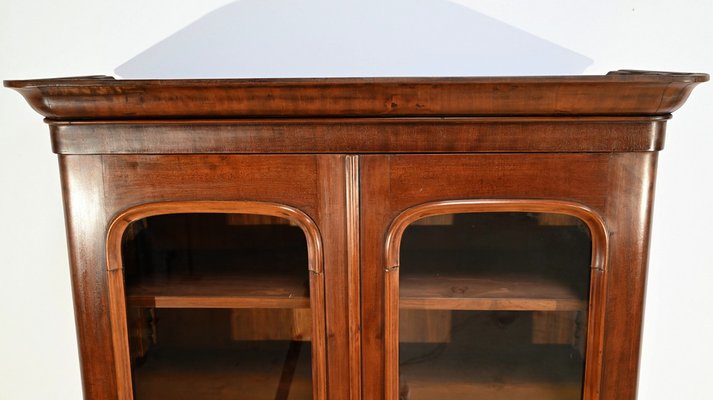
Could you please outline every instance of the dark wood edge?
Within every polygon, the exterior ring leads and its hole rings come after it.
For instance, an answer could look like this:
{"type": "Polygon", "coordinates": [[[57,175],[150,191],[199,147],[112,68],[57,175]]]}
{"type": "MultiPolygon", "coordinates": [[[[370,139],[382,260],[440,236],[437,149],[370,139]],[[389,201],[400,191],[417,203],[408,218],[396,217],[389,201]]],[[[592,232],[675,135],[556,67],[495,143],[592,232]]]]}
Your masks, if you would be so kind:
{"type": "Polygon", "coordinates": [[[3,80],[3,86],[10,88],[17,88],[31,86],[42,86],[44,82],[46,84],[52,82],[60,86],[64,82],[71,85],[77,82],[89,83],[92,82],[96,83],[101,82],[117,81],[113,76],[105,75],[87,75],[85,76],[73,76],[52,78],[46,79],[47,78],[34,79],[12,80],[3,80]]]}
{"type": "Polygon", "coordinates": [[[360,237],[360,157],[356,155],[347,155],[345,159],[345,179],[346,197],[347,257],[349,324],[350,390],[350,400],[362,400],[362,379],[361,374],[362,370],[361,351],[361,303],[360,250],[361,246],[360,237]]]}
{"type": "Polygon", "coordinates": [[[117,400],[133,400],[133,390],[130,354],[128,339],[129,338],[126,305],[124,279],[123,269],[108,270],[107,288],[108,287],[109,318],[112,330],[111,335],[112,347],[114,355],[114,367],[117,395],[117,400]]]}
{"type": "Polygon", "coordinates": [[[170,121],[54,122],[49,123],[53,150],[57,154],[187,154],[322,153],[401,153],[548,152],[600,152],[653,151],[662,150],[665,134],[665,123],[670,115],[644,117],[571,117],[549,118],[542,117],[420,118],[303,119],[221,120],[170,121]]]}
{"type": "Polygon", "coordinates": [[[288,219],[302,229],[307,239],[309,270],[313,273],[321,274],[323,270],[322,259],[322,240],[318,228],[309,216],[297,209],[283,204],[249,201],[182,201],[178,202],[160,202],[144,204],[127,209],[116,216],[109,226],[107,242],[107,270],[122,269],[121,256],[121,238],[126,227],[132,222],[150,216],[184,213],[233,213],[266,215],[288,219]],[[110,245],[115,246],[109,249],[110,245]]]}
{"type": "Polygon", "coordinates": [[[52,120],[162,119],[207,117],[212,118],[283,117],[359,117],[434,116],[593,115],[659,115],[671,113],[682,105],[695,85],[708,80],[708,74],[623,72],[601,76],[485,77],[420,78],[237,79],[233,80],[118,80],[99,78],[17,81],[4,81],[5,86],[19,91],[37,112],[52,120]]]}
{"type": "Polygon", "coordinates": [[[709,78],[709,74],[705,73],[692,73],[668,71],[654,71],[630,69],[621,69],[623,70],[611,71],[605,74],[609,76],[614,75],[637,76],[656,76],[673,78],[690,79],[696,82],[706,82],[709,78]]]}
{"type": "Polygon", "coordinates": [[[530,82],[537,83],[545,81],[560,82],[596,82],[605,80],[630,82],[635,81],[658,82],[680,82],[689,83],[709,81],[709,73],[696,73],[623,69],[609,72],[605,75],[562,75],[512,76],[464,76],[442,77],[418,77],[412,76],[390,77],[350,77],[328,78],[257,78],[217,79],[119,79],[106,75],[96,75],[72,77],[47,78],[18,80],[3,80],[3,86],[14,89],[45,86],[116,86],[139,85],[182,86],[233,86],[268,85],[283,86],[287,85],[310,86],[320,85],[377,84],[393,83],[400,84],[427,83],[431,84],[440,83],[505,83],[514,82],[521,83],[530,82]]]}
{"type": "Polygon", "coordinates": [[[599,400],[600,396],[603,351],[605,295],[609,245],[609,234],[603,219],[597,212],[582,204],[570,201],[548,200],[495,199],[481,200],[466,199],[426,203],[409,208],[398,215],[392,222],[386,234],[385,251],[385,292],[384,335],[385,399],[398,399],[399,387],[398,369],[399,351],[399,279],[400,249],[401,239],[405,230],[411,223],[426,217],[445,214],[473,212],[532,212],[566,214],[580,219],[589,228],[592,244],[592,251],[590,283],[590,300],[588,306],[588,323],[585,356],[588,361],[585,368],[583,400],[599,400]]]}
{"type": "MultiPolygon", "coordinates": [[[[306,125],[336,125],[348,123],[361,124],[389,124],[435,122],[443,124],[480,123],[484,124],[503,122],[503,116],[486,116],[450,116],[446,117],[430,116],[424,116],[410,117],[406,116],[382,117],[336,117],[314,118],[287,117],[281,118],[215,118],[207,119],[193,118],[171,119],[144,119],[138,120],[128,119],[106,120],[90,120],[68,121],[45,119],[45,123],[52,127],[101,126],[133,127],[142,126],[166,126],[203,125],[207,126],[234,125],[238,126],[247,125],[268,125],[281,124],[293,126],[306,125]]],[[[584,115],[578,116],[516,115],[507,117],[507,122],[532,123],[565,122],[588,122],[597,123],[666,121],[672,118],[671,114],[657,114],[655,115],[584,115]]]]}
{"type": "Polygon", "coordinates": [[[303,230],[307,241],[309,272],[310,300],[313,317],[312,350],[312,365],[313,395],[316,400],[326,400],[326,329],[324,296],[323,251],[321,234],[312,219],[300,210],[283,204],[246,201],[179,201],[150,203],[135,206],[121,212],[114,217],[108,228],[106,244],[106,265],[108,276],[109,308],[112,331],[112,344],[114,353],[118,400],[133,400],[128,335],[123,268],[121,256],[121,246],[123,234],[130,223],[150,216],[183,213],[234,213],[267,215],[289,219],[303,230]]]}
{"type": "MultiPolygon", "coordinates": [[[[325,274],[321,273],[310,273],[309,285],[310,289],[310,300],[312,312],[312,382],[313,399],[317,400],[327,400],[327,354],[326,323],[325,282],[325,274]]],[[[318,258],[323,258],[321,252],[318,258]]],[[[324,261],[320,260],[320,264],[324,261]]]]}

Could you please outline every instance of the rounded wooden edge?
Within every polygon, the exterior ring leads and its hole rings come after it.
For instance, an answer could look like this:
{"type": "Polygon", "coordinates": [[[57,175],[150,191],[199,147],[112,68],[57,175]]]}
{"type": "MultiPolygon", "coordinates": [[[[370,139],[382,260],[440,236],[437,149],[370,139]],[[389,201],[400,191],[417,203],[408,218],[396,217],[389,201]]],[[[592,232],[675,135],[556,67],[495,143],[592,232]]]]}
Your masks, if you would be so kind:
{"type": "Polygon", "coordinates": [[[398,399],[399,387],[398,365],[399,329],[399,272],[401,239],[406,228],[412,223],[422,218],[439,215],[457,213],[492,212],[531,212],[563,214],[578,218],[589,228],[592,245],[590,284],[590,300],[588,304],[588,317],[585,356],[588,361],[585,368],[583,400],[598,400],[600,395],[602,365],[606,276],[609,248],[609,237],[604,220],[597,212],[580,203],[558,200],[496,199],[472,200],[473,199],[430,202],[412,207],[404,211],[393,220],[387,232],[385,247],[385,321],[385,349],[384,353],[385,377],[385,399],[398,399]]]}
{"type": "MultiPolygon", "coordinates": [[[[412,223],[420,219],[432,216],[457,213],[494,212],[531,212],[565,214],[578,218],[586,224],[592,235],[593,249],[607,250],[600,245],[608,243],[608,235],[602,218],[596,212],[581,204],[567,201],[549,200],[448,200],[421,204],[408,209],[397,216],[393,221],[386,234],[386,269],[398,268],[400,261],[400,249],[402,236],[406,228],[412,223]]],[[[606,264],[606,254],[596,254],[592,253],[592,268],[604,271],[606,264]]]]}
{"type": "Polygon", "coordinates": [[[19,80],[5,81],[4,85],[19,92],[35,111],[49,119],[69,121],[119,119],[130,120],[159,118],[164,119],[247,117],[280,118],[287,116],[311,117],[388,116],[460,116],[489,115],[505,117],[516,115],[654,115],[669,114],[680,107],[696,85],[709,79],[707,74],[622,72],[601,76],[447,77],[439,78],[340,78],[204,80],[115,80],[103,78],[19,80]],[[621,93],[641,93],[635,96],[621,96],[621,93]],[[173,102],[175,98],[189,99],[183,102],[173,102]],[[533,98],[546,100],[532,102],[533,98]]]}
{"type": "Polygon", "coordinates": [[[307,241],[309,270],[314,273],[319,273],[323,272],[322,240],[317,226],[312,219],[303,212],[293,207],[282,204],[265,202],[243,201],[185,201],[180,202],[160,202],[143,204],[127,209],[116,216],[110,224],[107,235],[107,270],[123,268],[120,257],[121,251],[121,239],[125,230],[129,224],[137,220],[151,216],[184,213],[233,213],[266,215],[288,219],[303,230],[307,241]]]}
{"type": "Polygon", "coordinates": [[[295,208],[277,203],[245,201],[181,201],[148,203],[132,207],[119,213],[108,226],[106,245],[106,263],[108,275],[109,313],[112,329],[112,336],[118,400],[133,400],[132,380],[126,311],[123,268],[121,257],[121,244],[123,235],[126,229],[132,222],[151,216],[184,213],[229,213],[256,214],[287,218],[302,229],[306,237],[308,252],[308,268],[310,272],[310,300],[313,317],[313,359],[312,366],[313,392],[316,400],[326,399],[326,326],[324,304],[323,250],[321,234],[313,220],[303,212],[295,208]]]}
{"type": "Polygon", "coordinates": [[[357,84],[373,84],[386,83],[405,84],[424,83],[428,84],[447,83],[484,83],[533,82],[549,81],[581,82],[616,81],[673,82],[704,82],[709,80],[709,73],[699,73],[622,69],[609,72],[603,75],[563,75],[521,76],[454,76],[432,77],[343,77],[321,78],[235,78],[217,79],[213,78],[175,79],[116,79],[112,76],[102,75],[33,79],[19,79],[3,80],[3,86],[14,89],[32,87],[67,87],[141,85],[174,86],[239,86],[270,85],[281,86],[288,85],[309,86],[357,84]]]}

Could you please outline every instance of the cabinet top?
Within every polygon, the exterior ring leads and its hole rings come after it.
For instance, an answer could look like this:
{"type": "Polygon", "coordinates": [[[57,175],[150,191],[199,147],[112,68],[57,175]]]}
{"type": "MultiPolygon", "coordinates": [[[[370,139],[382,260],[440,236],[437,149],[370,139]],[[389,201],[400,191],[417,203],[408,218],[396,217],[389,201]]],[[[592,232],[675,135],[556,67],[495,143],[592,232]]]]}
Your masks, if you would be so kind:
{"type": "Polygon", "coordinates": [[[58,121],[199,118],[288,117],[385,117],[454,116],[615,116],[619,115],[638,116],[666,115],[679,108],[696,85],[709,79],[708,74],[619,70],[600,76],[489,77],[411,78],[354,78],[294,79],[118,80],[108,76],[4,81],[4,85],[21,93],[35,110],[47,118],[58,121]]]}

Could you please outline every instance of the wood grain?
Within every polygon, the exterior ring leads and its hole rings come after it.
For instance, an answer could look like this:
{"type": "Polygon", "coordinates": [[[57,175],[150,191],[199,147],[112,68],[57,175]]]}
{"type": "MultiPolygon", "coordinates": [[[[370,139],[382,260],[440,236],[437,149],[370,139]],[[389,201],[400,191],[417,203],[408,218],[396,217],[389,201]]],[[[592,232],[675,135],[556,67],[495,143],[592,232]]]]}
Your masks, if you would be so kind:
{"type": "Polygon", "coordinates": [[[538,277],[505,275],[496,276],[450,275],[445,276],[417,275],[400,276],[399,291],[399,309],[450,310],[496,310],[519,311],[576,311],[585,309],[587,302],[579,298],[575,292],[563,283],[538,277]]]}
{"type": "Polygon", "coordinates": [[[584,205],[571,202],[554,200],[504,199],[481,199],[473,200],[458,200],[440,201],[422,204],[412,207],[398,215],[393,221],[387,233],[386,240],[386,268],[398,268],[400,264],[401,240],[406,228],[414,222],[421,219],[438,215],[462,213],[491,212],[523,212],[568,215],[579,219],[589,228],[591,235],[593,252],[591,268],[595,269],[604,270],[606,264],[608,236],[603,219],[595,211],[584,205]]]}
{"type": "Polygon", "coordinates": [[[420,118],[278,119],[147,121],[101,121],[73,122],[49,121],[53,151],[62,154],[139,154],[143,153],[166,154],[245,153],[249,154],[270,153],[378,153],[389,152],[408,153],[529,152],[580,152],[651,151],[663,149],[667,116],[630,116],[578,117],[510,117],[506,119],[493,117],[449,118],[424,117],[420,118]]]}
{"type": "Polygon", "coordinates": [[[61,156],[59,160],[67,233],[70,268],[83,388],[83,393],[86,399],[125,399],[117,385],[117,376],[121,371],[114,371],[116,359],[113,349],[114,330],[109,317],[112,305],[109,298],[110,277],[106,275],[105,263],[104,234],[109,215],[104,206],[103,199],[105,194],[102,176],[103,161],[101,156],[61,156]]]}
{"type": "Polygon", "coordinates": [[[609,225],[610,233],[612,238],[610,246],[610,272],[606,282],[607,290],[600,295],[606,297],[606,322],[604,326],[603,361],[602,365],[603,377],[600,389],[602,399],[628,400],[636,398],[636,385],[640,351],[642,322],[651,218],[656,166],[658,153],[646,153],[644,154],[622,154],[611,161],[607,182],[611,185],[605,190],[610,194],[604,213],[609,225]]]}
{"type": "Polygon", "coordinates": [[[403,78],[260,79],[202,80],[115,80],[108,78],[13,81],[5,81],[4,85],[20,92],[35,110],[50,119],[74,120],[81,119],[133,119],[159,117],[167,118],[200,116],[218,118],[244,116],[311,116],[435,116],[496,115],[501,116],[524,115],[603,115],[668,114],[679,108],[697,84],[708,80],[708,74],[644,73],[621,73],[598,76],[403,78]]]}
{"type": "Polygon", "coordinates": [[[347,234],[345,227],[347,215],[346,203],[345,170],[345,155],[325,155],[317,157],[317,189],[314,200],[319,211],[320,221],[319,227],[322,235],[330,240],[325,245],[324,297],[330,300],[324,302],[325,325],[323,330],[326,346],[318,351],[322,352],[327,360],[324,370],[313,372],[322,379],[315,383],[315,389],[324,392],[326,398],[348,399],[352,390],[350,386],[349,333],[349,289],[348,285],[347,234]]]}
{"type": "Polygon", "coordinates": [[[451,341],[451,326],[452,320],[450,311],[413,309],[406,309],[402,307],[400,310],[399,333],[399,339],[401,343],[407,342],[428,343],[446,343],[451,341]]]}
{"type": "Polygon", "coordinates": [[[225,349],[204,349],[164,348],[158,349],[158,356],[147,359],[136,371],[136,400],[181,400],[208,399],[215,400],[252,399],[274,399],[278,400],[297,399],[302,400],[311,399],[314,391],[310,368],[310,348],[303,342],[299,352],[290,354],[289,342],[246,342],[242,345],[225,349]]]}
{"type": "Polygon", "coordinates": [[[359,156],[346,156],[345,163],[346,213],[346,235],[347,245],[346,249],[348,276],[348,306],[349,322],[348,327],[349,331],[350,387],[350,400],[360,400],[362,396],[361,384],[362,380],[361,367],[361,319],[360,284],[360,225],[359,160],[359,156]]]}
{"type": "MultiPolygon", "coordinates": [[[[298,286],[302,299],[294,301],[290,297],[289,286],[286,294],[272,287],[276,282],[269,281],[259,285],[260,279],[252,282],[235,277],[232,286],[230,281],[212,280],[219,292],[211,294],[211,289],[192,284],[164,286],[144,282],[134,288],[134,293],[129,292],[129,297],[140,304],[167,307],[196,307],[219,308],[248,307],[270,307],[283,308],[287,305],[293,308],[307,306],[306,299],[313,314],[313,361],[314,399],[326,399],[325,343],[324,300],[323,258],[322,241],[319,231],[311,218],[297,209],[280,204],[261,202],[239,202],[196,201],[192,202],[169,202],[147,203],[125,210],[117,215],[109,225],[106,243],[107,270],[111,278],[109,292],[112,313],[111,317],[114,334],[114,352],[117,356],[116,369],[118,391],[121,399],[132,400],[132,389],[130,365],[130,352],[128,348],[124,293],[124,281],[122,272],[121,247],[123,233],[131,223],[149,216],[180,213],[232,213],[268,215],[288,219],[303,230],[307,241],[309,273],[309,299],[305,298],[303,285],[298,286]],[[248,295],[244,291],[242,298],[236,291],[237,287],[247,289],[248,295]],[[220,287],[226,291],[221,296],[220,287]],[[249,287],[241,286],[249,282],[249,287]]],[[[294,285],[295,279],[289,279],[285,282],[294,285]]]]}
{"type": "Polygon", "coordinates": [[[442,398],[467,399],[504,399],[581,400],[583,384],[581,379],[584,365],[583,360],[577,350],[568,345],[539,345],[530,343],[531,321],[529,313],[452,312],[452,325],[451,340],[446,344],[416,343],[402,343],[399,363],[400,381],[400,399],[442,398]]]}
{"type": "Polygon", "coordinates": [[[317,226],[310,217],[296,208],[281,204],[274,203],[247,201],[236,201],[232,202],[220,201],[194,201],[180,202],[165,202],[147,203],[125,210],[113,219],[109,228],[107,243],[107,268],[110,270],[122,268],[121,258],[121,239],[126,228],[133,222],[150,216],[185,213],[226,213],[267,215],[287,219],[303,230],[307,243],[308,258],[309,262],[308,271],[319,274],[323,271],[322,241],[317,226]]]}
{"type": "MultiPolygon", "coordinates": [[[[418,371],[421,395],[437,398],[469,398],[474,393],[491,398],[574,398],[586,400],[635,400],[648,245],[657,152],[663,148],[666,120],[709,75],[618,70],[605,76],[467,78],[388,78],[123,81],[99,77],[4,82],[19,92],[49,123],[53,149],[59,155],[84,393],[86,400],[161,398],[190,397],[190,388],[216,399],[222,386],[230,398],[256,389],[255,381],[266,379],[282,389],[268,393],[297,394],[316,399],[395,399],[404,394],[399,379],[399,303],[407,313],[433,313],[431,320],[443,322],[469,310],[568,310],[587,315],[583,388],[574,381],[522,383],[509,376],[494,376],[504,391],[493,392],[492,380],[484,385],[453,379],[473,363],[443,365],[437,372],[447,374],[445,382],[430,379],[435,363],[418,371]],[[593,239],[588,299],[572,295],[555,279],[510,279],[501,275],[454,277],[427,281],[401,274],[400,243],[404,228],[421,218],[469,210],[551,212],[584,220],[593,239]],[[166,286],[149,280],[125,283],[121,257],[121,237],[131,220],[172,212],[246,212],[289,219],[307,235],[309,262],[300,281],[287,276],[217,279],[166,286]],[[181,354],[154,344],[143,356],[162,350],[175,364],[152,360],[136,376],[148,378],[133,388],[126,302],[158,307],[279,307],[267,312],[311,313],[312,345],[310,353],[311,381],[297,363],[265,375],[238,368],[222,353],[181,354]],[[215,373],[180,362],[181,358],[200,363],[215,360],[226,368],[215,373]],[[168,393],[155,392],[167,382],[177,382],[168,393]],[[207,386],[203,378],[222,383],[207,386]]],[[[448,335],[424,328],[419,345],[439,344],[448,335]]],[[[535,348],[521,350],[539,360],[545,354],[535,348]]],[[[554,340],[549,328],[542,341],[554,340]]],[[[580,343],[572,357],[582,356],[580,343]]]]}
{"type": "Polygon", "coordinates": [[[301,309],[261,308],[230,309],[230,339],[237,341],[269,341],[273,340],[290,341],[311,341],[312,323],[311,310],[306,307],[301,309]]]}
{"type": "MultiPolygon", "coordinates": [[[[365,386],[374,397],[397,398],[399,390],[397,370],[398,350],[398,291],[399,271],[394,244],[395,233],[409,224],[403,221],[413,221],[426,216],[458,211],[459,202],[483,203],[483,212],[489,205],[508,204],[503,210],[524,211],[527,203],[544,205],[551,201],[550,208],[535,208],[532,212],[561,212],[574,215],[584,220],[592,233],[593,253],[588,311],[589,316],[587,335],[587,366],[585,388],[598,387],[600,380],[602,329],[605,302],[602,294],[605,289],[608,250],[606,246],[608,233],[599,211],[606,202],[605,182],[600,177],[606,176],[612,155],[576,154],[539,154],[535,155],[515,154],[491,155],[484,154],[469,156],[447,155],[414,155],[362,156],[363,201],[382,206],[378,208],[370,208],[366,217],[374,226],[363,235],[363,240],[374,241],[383,240],[381,247],[370,246],[364,250],[362,275],[370,280],[368,290],[363,278],[362,289],[364,307],[383,307],[383,319],[373,321],[363,338],[365,353],[372,352],[385,355],[381,361],[365,357],[366,368],[375,369],[378,362],[383,363],[385,381],[375,380],[365,386]],[[440,202],[447,207],[441,212],[418,213],[418,207],[424,204],[432,206],[440,202]],[[385,287],[375,284],[380,280],[385,287]],[[447,206],[453,202],[453,209],[447,206]]],[[[588,388],[584,399],[599,399],[588,388]]]]}
{"type": "Polygon", "coordinates": [[[158,279],[144,278],[126,289],[126,300],[129,306],[164,308],[310,308],[310,299],[307,282],[307,273],[303,277],[299,275],[291,276],[277,276],[270,274],[201,276],[200,278],[158,279]]]}
{"type": "MultiPolygon", "coordinates": [[[[384,241],[387,225],[391,218],[389,182],[390,169],[389,165],[390,157],[368,156],[361,156],[360,181],[361,204],[378,204],[378,207],[362,207],[361,212],[360,236],[362,245],[360,249],[361,266],[360,270],[362,315],[362,391],[364,399],[394,399],[398,397],[386,396],[386,371],[394,371],[394,365],[389,364],[396,360],[393,354],[385,354],[385,314],[390,309],[389,304],[397,304],[398,298],[389,298],[393,293],[385,291],[393,274],[386,272],[384,260],[384,241]]],[[[392,394],[394,389],[390,387],[388,393],[392,394]]]]}
{"type": "MultiPolygon", "coordinates": [[[[567,344],[578,347],[583,343],[578,336],[581,332],[578,332],[578,325],[579,312],[534,312],[532,315],[532,342],[536,344],[567,344]]],[[[582,350],[581,355],[584,355],[582,350]]]]}

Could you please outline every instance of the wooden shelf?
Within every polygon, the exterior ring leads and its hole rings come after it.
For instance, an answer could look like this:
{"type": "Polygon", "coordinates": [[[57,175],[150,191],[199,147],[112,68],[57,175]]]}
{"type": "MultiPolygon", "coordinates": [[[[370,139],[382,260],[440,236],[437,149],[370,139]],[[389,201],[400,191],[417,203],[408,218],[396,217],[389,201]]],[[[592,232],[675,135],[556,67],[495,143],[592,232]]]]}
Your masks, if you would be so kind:
{"type": "Polygon", "coordinates": [[[493,400],[581,400],[581,387],[576,384],[527,383],[523,384],[491,383],[470,383],[466,382],[449,384],[445,385],[441,382],[434,382],[420,381],[409,388],[409,393],[417,393],[417,398],[430,399],[447,398],[453,400],[467,400],[478,398],[493,400]]]}
{"type": "Polygon", "coordinates": [[[311,372],[311,346],[304,344],[298,345],[301,349],[296,350],[287,342],[279,342],[259,343],[251,342],[246,345],[222,349],[184,349],[168,348],[156,349],[148,355],[142,364],[134,368],[135,396],[136,400],[158,399],[184,400],[238,400],[242,399],[259,400],[305,400],[313,398],[311,372]]]}
{"type": "Polygon", "coordinates": [[[238,275],[223,274],[196,276],[186,276],[159,279],[146,276],[131,285],[127,285],[126,296],[128,305],[161,308],[282,308],[293,309],[310,308],[308,280],[301,275],[289,274],[253,274],[238,275]]]}
{"type": "Polygon", "coordinates": [[[519,312],[505,320],[495,318],[492,314],[459,312],[454,314],[452,335],[448,343],[401,343],[399,354],[399,377],[401,393],[409,393],[403,398],[416,399],[443,399],[456,400],[477,399],[500,400],[582,400],[584,362],[578,349],[566,344],[537,344],[531,342],[531,319],[519,312]]]}
{"type": "Polygon", "coordinates": [[[454,310],[551,311],[577,311],[586,309],[586,301],[577,296],[576,292],[565,284],[556,280],[520,274],[516,275],[496,275],[492,274],[482,275],[465,275],[411,274],[407,275],[402,273],[400,280],[400,309],[454,310]]]}

